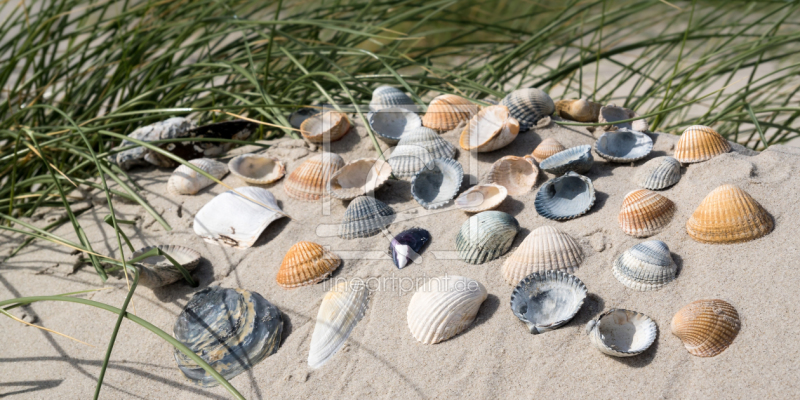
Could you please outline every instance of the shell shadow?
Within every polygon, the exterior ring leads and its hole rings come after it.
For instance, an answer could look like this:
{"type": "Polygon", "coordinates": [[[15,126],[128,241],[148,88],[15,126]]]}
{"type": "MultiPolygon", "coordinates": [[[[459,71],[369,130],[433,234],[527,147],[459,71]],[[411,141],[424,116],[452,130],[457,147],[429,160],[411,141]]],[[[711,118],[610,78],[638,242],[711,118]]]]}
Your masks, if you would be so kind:
{"type": "Polygon", "coordinates": [[[584,215],[591,215],[597,212],[604,207],[609,197],[607,193],[595,190],[595,202],[592,208],[584,215]]]}
{"type": "Polygon", "coordinates": [[[513,216],[515,216],[522,212],[525,207],[524,203],[509,196],[496,208],[496,210],[505,212],[513,216]]]}
{"type": "Polygon", "coordinates": [[[293,328],[292,324],[291,319],[287,313],[282,311],[280,312],[283,323],[283,327],[281,336],[281,340],[279,345],[278,350],[282,347],[292,332],[293,328]]]}
{"type": "Polygon", "coordinates": [[[516,249],[521,243],[528,236],[531,231],[529,229],[522,227],[521,226],[515,237],[509,250],[506,254],[508,254],[513,253],[516,249]]]}
{"type": "Polygon", "coordinates": [[[398,180],[389,180],[379,192],[379,195],[376,195],[377,198],[389,205],[411,201],[414,201],[413,196],[411,194],[411,189],[410,181],[401,180],[397,179],[398,180]]]}
{"type": "Polygon", "coordinates": [[[477,314],[474,322],[464,331],[459,335],[463,335],[471,330],[489,321],[494,314],[499,309],[501,302],[499,298],[493,294],[489,293],[484,301],[481,305],[477,314]]]}
{"type": "Polygon", "coordinates": [[[591,320],[594,318],[604,310],[605,306],[604,300],[596,294],[592,293],[588,293],[583,305],[579,311],[571,321],[564,326],[575,326],[581,329],[591,320]]]}
{"type": "Polygon", "coordinates": [[[271,223],[260,236],[253,245],[252,247],[257,247],[265,244],[269,242],[280,234],[290,222],[290,219],[285,217],[277,220],[271,223]]]}
{"type": "Polygon", "coordinates": [[[670,252],[671,256],[677,267],[676,272],[676,279],[679,277],[682,271],[683,267],[683,258],[679,255],[673,252],[670,252]]]}
{"type": "Polygon", "coordinates": [[[167,303],[171,303],[180,300],[187,300],[193,293],[202,289],[210,285],[215,280],[213,266],[210,261],[202,257],[199,264],[191,273],[194,280],[198,283],[198,287],[192,287],[182,278],[178,281],[168,285],[153,289],[153,293],[158,300],[167,303]]]}
{"type": "Polygon", "coordinates": [[[655,358],[658,346],[658,338],[661,334],[660,328],[656,334],[656,339],[650,347],[642,353],[638,355],[630,357],[617,357],[606,355],[607,356],[622,364],[626,365],[633,368],[642,368],[650,364],[653,360],[655,358]]]}

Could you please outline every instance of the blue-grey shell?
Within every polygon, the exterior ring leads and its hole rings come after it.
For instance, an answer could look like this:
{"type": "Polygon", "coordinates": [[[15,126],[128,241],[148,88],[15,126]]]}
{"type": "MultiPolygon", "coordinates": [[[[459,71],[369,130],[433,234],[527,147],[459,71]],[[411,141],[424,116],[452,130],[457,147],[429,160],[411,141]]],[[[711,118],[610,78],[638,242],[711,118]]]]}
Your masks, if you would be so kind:
{"type": "Polygon", "coordinates": [[[636,182],[640,187],[651,190],[663,190],[677,183],[681,177],[681,168],[680,164],[675,158],[667,156],[658,157],[648,161],[637,169],[636,182]]]}
{"type": "Polygon", "coordinates": [[[548,270],[547,271],[534,273],[521,280],[512,293],[510,305],[512,311],[520,320],[526,324],[532,334],[538,334],[556,329],[564,325],[574,317],[582,306],[587,295],[587,288],[580,279],[568,273],[560,271],[548,270]]]}
{"type": "Polygon", "coordinates": [[[556,220],[568,220],[586,214],[591,208],[595,202],[595,191],[591,179],[571,171],[564,175],[545,182],[540,188],[536,196],[534,204],[537,213],[546,218],[556,220]]]}
{"type": "Polygon", "coordinates": [[[594,159],[591,153],[592,145],[581,145],[564,150],[549,157],[540,163],[539,167],[546,172],[556,175],[562,175],[570,171],[573,171],[579,174],[583,174],[589,171],[593,165],[594,159]]]}
{"type": "Polygon", "coordinates": [[[292,112],[289,117],[289,121],[291,126],[296,129],[299,129],[302,123],[307,119],[323,111],[321,108],[306,107],[302,107],[292,112]]]}
{"type": "Polygon", "coordinates": [[[372,236],[377,234],[394,220],[395,214],[391,207],[371,196],[360,196],[351,201],[345,212],[344,218],[340,226],[338,236],[344,239],[353,239],[372,236]]]}
{"type": "MultiPolygon", "coordinates": [[[[165,139],[185,137],[189,136],[189,131],[196,127],[195,123],[183,117],[174,117],[138,128],[127,136],[140,141],[148,142],[165,139]]],[[[149,160],[145,158],[152,152],[144,147],[138,147],[125,150],[109,158],[124,170],[130,169],[136,166],[153,164],[166,167],[172,165],[161,165],[161,158],[151,156],[149,160]]],[[[123,140],[120,147],[135,146],[136,144],[127,140],[123,140]]]]}
{"type": "Polygon", "coordinates": [[[625,163],[637,161],[643,159],[652,151],[653,145],[653,141],[647,134],[627,129],[617,129],[619,130],[606,132],[598,138],[595,144],[595,151],[602,157],[612,162],[625,163]]]}
{"type": "MultiPolygon", "coordinates": [[[[179,316],[174,326],[173,334],[176,339],[185,345],[213,367],[221,375],[228,380],[249,369],[268,356],[276,352],[280,344],[283,325],[282,317],[279,310],[257,293],[239,289],[231,289],[216,286],[206,288],[194,294],[179,316]]],[[[201,367],[184,354],[176,349],[174,355],[179,368],[190,381],[201,386],[215,386],[219,383],[201,367]]]]}
{"type": "Polygon", "coordinates": [[[388,107],[368,114],[368,122],[380,140],[393,145],[398,143],[404,133],[416,128],[422,127],[422,120],[417,114],[402,108],[394,107],[388,107]]]}
{"type": "Polygon", "coordinates": [[[416,256],[413,254],[419,254],[424,246],[431,241],[431,236],[429,232],[421,228],[411,228],[400,233],[393,238],[390,243],[390,249],[393,263],[399,270],[410,264],[416,256]],[[400,249],[404,247],[405,251],[400,249]],[[410,253],[408,250],[414,251],[410,253]]]}
{"type": "Polygon", "coordinates": [[[389,86],[380,86],[373,91],[372,98],[369,105],[370,111],[378,111],[384,108],[395,107],[403,108],[413,112],[418,111],[416,106],[412,99],[399,89],[389,86]]]}
{"type": "Polygon", "coordinates": [[[616,259],[612,267],[612,273],[624,286],[641,291],[655,290],[676,279],[677,267],[672,258],[667,244],[659,240],[650,240],[638,244],[627,250],[616,259]]]}
{"type": "Polygon", "coordinates": [[[502,99],[501,104],[507,106],[511,116],[518,120],[520,127],[519,131],[524,132],[534,127],[539,120],[554,113],[555,111],[555,105],[553,101],[547,93],[539,89],[531,88],[515,90],[502,99]]]}
{"type": "Polygon", "coordinates": [[[389,157],[388,162],[392,169],[392,173],[398,178],[408,178],[412,177],[433,159],[442,158],[452,158],[455,154],[456,150],[454,146],[439,136],[434,130],[424,127],[420,127],[404,132],[397,145],[392,151],[389,157]]]}
{"type": "Polygon", "coordinates": [[[456,238],[456,249],[460,258],[469,264],[481,264],[495,259],[506,253],[510,248],[516,235],[520,228],[518,221],[512,216],[504,212],[498,211],[485,211],[470,217],[462,226],[456,238]]]}
{"type": "Polygon", "coordinates": [[[398,143],[398,147],[403,146],[410,145],[422,147],[428,151],[433,159],[440,158],[453,158],[456,151],[455,147],[444,139],[432,129],[424,127],[419,127],[405,132],[398,143]]]}
{"type": "Polygon", "coordinates": [[[412,178],[411,183],[411,193],[415,200],[426,209],[434,209],[442,207],[455,197],[459,190],[463,179],[463,168],[458,162],[453,159],[435,159],[431,161],[412,178]]]}

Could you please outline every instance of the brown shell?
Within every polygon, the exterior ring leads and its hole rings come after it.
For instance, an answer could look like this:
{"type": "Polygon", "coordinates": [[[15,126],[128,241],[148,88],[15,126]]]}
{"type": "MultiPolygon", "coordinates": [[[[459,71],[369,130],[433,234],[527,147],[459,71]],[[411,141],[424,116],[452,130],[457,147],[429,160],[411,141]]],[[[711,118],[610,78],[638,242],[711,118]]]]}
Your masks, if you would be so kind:
{"type": "Polygon", "coordinates": [[[477,113],[477,106],[464,98],[454,95],[447,94],[436,97],[431,101],[426,113],[422,119],[423,126],[439,131],[448,131],[456,128],[461,121],[467,121],[477,113]]]}
{"type": "Polygon", "coordinates": [[[327,185],[330,178],[334,173],[344,166],[344,161],[339,155],[331,153],[322,153],[309,158],[296,168],[286,179],[284,185],[284,189],[289,196],[297,200],[310,201],[319,200],[327,190],[327,185]]]}
{"type": "Polygon", "coordinates": [[[636,237],[648,237],[657,233],[669,224],[675,212],[675,206],[673,202],[667,198],[657,193],[644,189],[640,189],[628,193],[624,198],[618,219],[622,230],[627,234],[636,237]]]}
{"type": "Polygon", "coordinates": [[[509,195],[516,196],[527,194],[534,186],[538,177],[539,171],[538,167],[535,165],[531,156],[520,157],[514,156],[505,156],[496,161],[492,166],[484,179],[485,183],[495,184],[503,186],[507,189],[509,195]]]}
{"type": "Polygon", "coordinates": [[[738,313],[732,305],[722,300],[714,299],[710,300],[700,300],[693,302],[679,310],[674,316],[671,323],[672,334],[679,337],[690,354],[700,357],[712,357],[718,355],[730,346],[739,332],[741,325],[738,313]]]}
{"type": "Polygon", "coordinates": [[[465,150],[475,150],[478,152],[490,152],[501,148],[511,143],[517,136],[519,132],[519,122],[514,118],[510,116],[508,108],[502,105],[495,105],[484,108],[469,120],[469,122],[462,132],[459,141],[460,146],[465,150]]]}
{"type": "Polygon", "coordinates": [[[704,243],[732,243],[749,241],[768,234],[774,227],[773,219],[763,207],[745,191],[733,185],[722,185],[711,192],[701,203],[687,222],[686,226],[688,234],[696,241],[704,243]]]}
{"type": "Polygon", "coordinates": [[[312,242],[308,242],[302,241],[297,243],[291,247],[285,256],[276,277],[277,283],[284,288],[288,289],[317,283],[329,276],[334,270],[340,266],[341,260],[337,255],[327,250],[320,245],[312,242]]]}
{"type": "Polygon", "coordinates": [[[566,149],[562,144],[555,139],[551,138],[546,138],[536,147],[532,153],[533,158],[539,163],[543,161],[547,158],[553,155],[566,149]]]}
{"type": "Polygon", "coordinates": [[[730,151],[731,147],[729,142],[712,128],[700,125],[695,125],[689,127],[684,131],[676,145],[673,157],[682,163],[694,163],[708,160],[718,155],[726,153],[730,151]]]}
{"type": "Polygon", "coordinates": [[[575,99],[571,100],[560,100],[555,103],[557,113],[563,118],[575,121],[587,123],[594,122],[598,122],[598,119],[602,105],[597,103],[592,102],[585,99],[575,99]]]}
{"type": "Polygon", "coordinates": [[[336,141],[342,138],[350,129],[350,124],[346,115],[336,111],[330,111],[320,114],[314,115],[304,120],[300,127],[302,136],[311,143],[322,143],[326,141],[336,141]]]}

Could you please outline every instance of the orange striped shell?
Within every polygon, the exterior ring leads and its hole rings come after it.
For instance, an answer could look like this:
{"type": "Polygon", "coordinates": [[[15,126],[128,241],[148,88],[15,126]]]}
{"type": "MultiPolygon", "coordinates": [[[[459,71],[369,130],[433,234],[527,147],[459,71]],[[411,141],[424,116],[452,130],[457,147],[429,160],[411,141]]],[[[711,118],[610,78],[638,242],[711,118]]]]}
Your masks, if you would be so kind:
{"type": "Polygon", "coordinates": [[[555,139],[551,138],[546,138],[536,147],[532,153],[533,158],[539,163],[543,161],[547,158],[566,149],[562,144],[555,139]]]}
{"type": "Polygon", "coordinates": [[[741,325],[738,313],[732,305],[722,300],[715,299],[711,300],[700,300],[693,302],[679,310],[674,316],[671,323],[672,334],[680,338],[689,353],[699,357],[712,357],[718,355],[730,346],[739,332],[741,325]]]}
{"type": "Polygon", "coordinates": [[[673,157],[682,163],[694,163],[708,160],[718,155],[729,152],[731,149],[730,143],[712,128],[700,125],[695,125],[687,128],[681,136],[675,148],[675,152],[673,157]]]}
{"type": "Polygon", "coordinates": [[[301,241],[291,247],[285,256],[276,277],[277,283],[282,287],[288,289],[317,283],[329,276],[334,270],[340,266],[341,260],[337,255],[327,250],[317,243],[301,241]]]}
{"type": "Polygon", "coordinates": [[[675,212],[675,206],[673,202],[667,198],[657,193],[643,189],[639,189],[628,193],[624,198],[618,219],[622,230],[627,234],[636,237],[648,237],[657,233],[669,224],[675,212]]]}
{"type": "Polygon", "coordinates": [[[447,94],[436,97],[431,101],[426,113],[422,119],[423,126],[439,131],[448,131],[456,128],[461,121],[469,121],[477,112],[477,106],[464,98],[454,95],[447,94]]]}
{"type": "Polygon", "coordinates": [[[701,203],[687,222],[686,226],[688,234],[696,241],[704,243],[732,243],[749,241],[768,234],[774,227],[774,223],[770,215],[759,203],[743,190],[733,185],[722,185],[711,192],[701,203]]]}
{"type": "Polygon", "coordinates": [[[330,178],[334,173],[344,166],[344,161],[339,155],[331,153],[322,153],[309,158],[296,168],[286,179],[284,185],[284,189],[289,196],[297,200],[310,201],[319,200],[327,190],[327,185],[330,178]]]}
{"type": "Polygon", "coordinates": [[[326,141],[332,142],[340,139],[350,130],[350,124],[346,115],[336,111],[329,111],[324,113],[312,116],[303,121],[300,127],[301,135],[307,140],[312,143],[322,143],[326,141]]]}

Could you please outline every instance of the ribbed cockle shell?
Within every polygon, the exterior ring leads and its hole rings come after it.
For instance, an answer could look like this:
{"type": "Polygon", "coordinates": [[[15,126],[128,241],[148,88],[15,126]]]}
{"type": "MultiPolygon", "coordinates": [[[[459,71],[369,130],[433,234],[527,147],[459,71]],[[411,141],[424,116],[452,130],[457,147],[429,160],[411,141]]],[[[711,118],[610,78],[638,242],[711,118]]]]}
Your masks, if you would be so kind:
{"type": "Polygon", "coordinates": [[[600,351],[605,354],[618,357],[631,357],[642,353],[650,347],[657,337],[657,326],[651,318],[639,312],[621,309],[612,309],[601,314],[587,324],[586,331],[589,336],[591,344],[600,351]]]}
{"type": "Polygon", "coordinates": [[[623,200],[622,206],[618,217],[619,223],[623,231],[627,234],[636,237],[649,237],[659,232],[669,224],[675,212],[675,206],[673,202],[667,198],[657,193],[643,189],[638,189],[627,194],[623,200]]]}
{"type": "Polygon", "coordinates": [[[321,199],[323,195],[327,190],[327,186],[331,176],[337,171],[345,165],[344,160],[337,154],[325,152],[314,156],[306,160],[290,173],[284,184],[284,189],[289,196],[295,199],[305,201],[315,201],[321,199]]]}
{"type": "Polygon", "coordinates": [[[276,277],[277,283],[282,287],[287,289],[314,284],[321,281],[333,273],[334,270],[340,266],[342,260],[337,255],[318,244],[311,242],[301,241],[292,246],[286,254],[282,262],[276,277]]]}
{"type": "Polygon", "coordinates": [[[502,267],[502,273],[507,283],[511,285],[516,285],[527,276],[535,272],[543,272],[547,270],[557,270],[571,273],[580,265],[584,258],[582,250],[576,241],[566,233],[557,228],[550,226],[542,226],[532,231],[512,254],[507,258],[502,267]]]}
{"type": "Polygon", "coordinates": [[[707,126],[697,125],[686,128],[675,146],[674,158],[683,163],[694,163],[708,160],[718,155],[729,152],[731,149],[730,143],[723,137],[713,129],[707,126]]]}
{"type": "Polygon", "coordinates": [[[460,258],[469,264],[481,264],[495,259],[503,255],[509,250],[520,227],[518,221],[512,216],[502,211],[485,211],[471,217],[463,223],[456,239],[456,249],[460,258]]]}
{"type": "Polygon", "coordinates": [[[686,349],[692,354],[699,357],[713,357],[721,353],[731,345],[740,330],[741,324],[737,310],[730,304],[722,300],[715,299],[711,300],[698,300],[684,307],[674,315],[671,324],[672,333],[681,339],[686,349]]]}
{"type": "Polygon", "coordinates": [[[520,123],[520,132],[525,132],[536,126],[540,119],[546,118],[555,112],[555,105],[549,95],[545,92],[539,89],[531,88],[526,88],[513,91],[501,100],[501,104],[509,108],[510,114],[520,123]]]}
{"type": "Polygon", "coordinates": [[[675,279],[678,268],[672,259],[669,248],[664,242],[657,240],[652,240],[640,243],[627,250],[616,259],[612,267],[612,274],[625,286],[638,291],[646,291],[659,289],[675,279]]]}
{"type": "Polygon", "coordinates": [[[562,151],[567,149],[559,142],[555,139],[551,138],[546,138],[535,148],[532,154],[533,157],[539,164],[547,158],[562,151]]]}
{"type": "Polygon", "coordinates": [[[456,128],[460,122],[468,120],[477,113],[477,106],[466,99],[459,96],[448,94],[436,97],[431,101],[425,114],[422,119],[423,126],[439,131],[448,131],[456,128]]]}
{"type": "Polygon", "coordinates": [[[423,344],[435,344],[448,339],[464,331],[474,320],[479,310],[481,305],[488,295],[486,288],[480,283],[474,280],[459,276],[444,276],[436,278],[432,278],[412,296],[407,313],[408,326],[413,336],[423,344]]]}
{"type": "Polygon", "coordinates": [[[340,226],[338,237],[345,239],[353,239],[372,236],[378,233],[392,222],[395,216],[394,211],[386,204],[370,196],[361,196],[351,201],[345,212],[344,218],[340,226]]]}
{"type": "Polygon", "coordinates": [[[681,177],[681,168],[680,164],[675,158],[667,156],[653,158],[638,168],[634,180],[637,185],[645,189],[652,190],[663,190],[677,183],[681,177]]]}
{"type": "Polygon", "coordinates": [[[732,243],[749,241],[765,235],[772,231],[774,224],[773,220],[769,214],[756,200],[743,190],[733,185],[722,185],[706,196],[687,222],[686,227],[691,238],[703,243],[732,243]]]}
{"type": "MultiPolygon", "coordinates": [[[[167,182],[167,188],[169,192],[173,194],[192,195],[215,182],[185,165],[180,165],[175,170],[167,182]]],[[[187,161],[191,164],[207,173],[215,178],[220,179],[228,173],[228,167],[223,163],[209,159],[203,158],[187,161]]]]}

